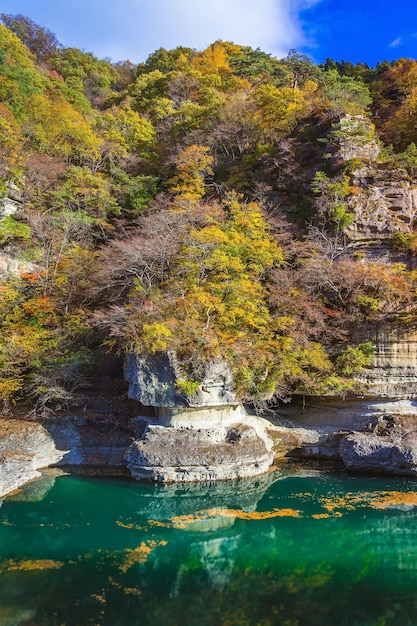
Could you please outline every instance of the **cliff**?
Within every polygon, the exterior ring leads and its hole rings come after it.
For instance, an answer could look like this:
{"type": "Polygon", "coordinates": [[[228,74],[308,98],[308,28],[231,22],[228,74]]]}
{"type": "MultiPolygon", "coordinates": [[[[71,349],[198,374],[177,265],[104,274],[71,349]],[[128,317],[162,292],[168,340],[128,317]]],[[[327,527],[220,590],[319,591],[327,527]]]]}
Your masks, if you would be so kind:
{"type": "Polygon", "coordinates": [[[405,398],[412,399],[417,396],[417,331],[414,326],[410,327],[402,327],[397,323],[388,321],[384,323],[377,323],[366,328],[362,335],[373,343],[375,350],[371,365],[355,376],[364,386],[364,394],[369,396],[395,398],[405,398]]]}

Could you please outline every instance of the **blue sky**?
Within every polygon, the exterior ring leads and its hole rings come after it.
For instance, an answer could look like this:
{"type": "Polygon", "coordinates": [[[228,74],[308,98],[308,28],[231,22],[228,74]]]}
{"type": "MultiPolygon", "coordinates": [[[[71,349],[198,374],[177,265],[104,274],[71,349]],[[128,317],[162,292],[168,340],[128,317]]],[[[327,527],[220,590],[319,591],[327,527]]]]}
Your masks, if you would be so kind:
{"type": "Polygon", "coordinates": [[[218,38],[261,49],[282,59],[292,47],[309,55],[317,62],[323,62],[328,57],[366,63],[373,66],[379,61],[396,59],[403,56],[417,58],[417,0],[1,0],[0,11],[4,13],[22,14],[54,32],[63,45],[78,47],[101,58],[108,57],[115,61],[128,59],[135,63],[145,60],[150,53],[161,46],[169,49],[182,45],[201,50],[218,38]]]}

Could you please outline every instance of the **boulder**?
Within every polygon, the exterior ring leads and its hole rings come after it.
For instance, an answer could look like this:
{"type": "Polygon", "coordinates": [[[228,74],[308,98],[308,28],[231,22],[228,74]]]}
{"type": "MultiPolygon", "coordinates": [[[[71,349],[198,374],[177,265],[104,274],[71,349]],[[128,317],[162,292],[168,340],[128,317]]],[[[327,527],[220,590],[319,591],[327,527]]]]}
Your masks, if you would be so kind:
{"type": "Polygon", "coordinates": [[[273,440],[265,440],[265,436],[253,425],[238,422],[227,427],[199,429],[170,427],[155,425],[149,425],[143,437],[131,444],[126,453],[127,466],[134,478],[150,480],[158,482],[180,482],[230,480],[244,478],[266,473],[274,461],[273,440]]]}
{"type": "Polygon", "coordinates": [[[58,462],[63,457],[64,452],[57,450],[52,438],[41,424],[27,421],[0,419],[0,497],[12,492],[31,480],[40,477],[39,469],[58,462]]]}
{"type": "Polygon", "coordinates": [[[417,471],[417,447],[416,443],[411,443],[399,438],[382,437],[373,434],[356,432],[350,434],[343,438],[340,448],[340,454],[344,464],[349,470],[377,473],[388,473],[398,475],[416,475],[417,471]]]}

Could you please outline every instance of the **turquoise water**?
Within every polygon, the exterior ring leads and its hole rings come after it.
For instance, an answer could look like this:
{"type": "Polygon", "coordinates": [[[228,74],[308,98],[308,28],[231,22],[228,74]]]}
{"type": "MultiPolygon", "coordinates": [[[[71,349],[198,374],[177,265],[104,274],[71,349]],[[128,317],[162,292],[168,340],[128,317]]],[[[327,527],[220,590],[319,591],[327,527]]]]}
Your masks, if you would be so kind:
{"type": "Polygon", "coordinates": [[[168,625],[195,626],[274,625],[292,626],[417,625],[417,483],[407,479],[356,477],[312,471],[304,476],[275,474],[256,480],[205,486],[153,486],[120,479],[48,475],[3,502],[0,513],[0,626],[168,625]]]}

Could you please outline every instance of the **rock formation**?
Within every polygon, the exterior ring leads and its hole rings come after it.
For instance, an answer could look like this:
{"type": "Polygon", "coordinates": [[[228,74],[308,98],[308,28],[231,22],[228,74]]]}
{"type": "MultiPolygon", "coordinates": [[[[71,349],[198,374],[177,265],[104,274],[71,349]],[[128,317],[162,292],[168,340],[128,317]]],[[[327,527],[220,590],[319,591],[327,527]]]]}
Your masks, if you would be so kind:
{"type": "Polygon", "coordinates": [[[366,339],[372,341],[375,348],[372,364],[355,377],[364,385],[364,395],[377,397],[400,398],[406,398],[411,399],[417,396],[417,331],[412,327],[404,329],[388,321],[383,324],[375,324],[366,328],[366,339]]]}
{"type": "Polygon", "coordinates": [[[178,383],[181,379],[181,371],[174,354],[158,353],[154,355],[130,354],[126,360],[125,377],[130,382],[128,396],[137,400],[143,405],[155,407],[155,417],[139,416],[132,423],[138,437],[126,452],[127,467],[135,478],[152,480],[160,482],[235,479],[266,473],[273,462],[273,439],[268,431],[271,427],[266,420],[247,414],[234,395],[232,374],[228,365],[220,360],[207,362],[199,385],[191,395],[186,395],[178,383]]]}
{"type": "Polygon", "coordinates": [[[131,440],[131,433],[124,429],[108,421],[98,422],[88,422],[82,418],[61,417],[56,420],[52,418],[41,423],[22,420],[0,419],[0,497],[12,492],[28,482],[41,476],[40,469],[51,466],[58,467],[77,466],[75,467],[125,468],[123,457],[125,451],[131,440]]]}
{"type": "Polygon", "coordinates": [[[353,212],[355,218],[346,231],[347,236],[353,241],[382,240],[391,238],[395,233],[412,233],[416,221],[417,205],[417,187],[414,181],[411,181],[405,172],[400,170],[388,170],[381,167],[371,166],[356,171],[352,181],[359,191],[357,195],[351,197],[349,203],[349,210],[353,212]]]}

